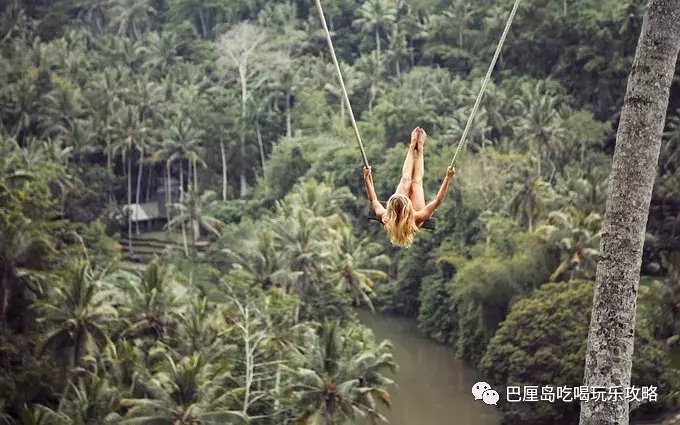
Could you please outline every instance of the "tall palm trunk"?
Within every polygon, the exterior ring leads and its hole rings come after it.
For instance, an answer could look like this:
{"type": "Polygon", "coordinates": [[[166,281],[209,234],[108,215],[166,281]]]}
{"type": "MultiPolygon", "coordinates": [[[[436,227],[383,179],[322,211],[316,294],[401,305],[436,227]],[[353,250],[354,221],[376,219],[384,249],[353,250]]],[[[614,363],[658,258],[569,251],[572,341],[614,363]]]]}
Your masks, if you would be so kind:
{"type": "Polygon", "coordinates": [[[244,74],[241,78],[241,123],[240,146],[241,163],[240,176],[240,197],[244,197],[247,191],[246,170],[245,136],[246,112],[247,86],[245,76],[244,74]]]}
{"type": "Polygon", "coordinates": [[[2,305],[0,311],[0,324],[5,324],[7,316],[7,311],[9,304],[9,300],[11,296],[11,289],[10,285],[12,284],[11,275],[12,277],[12,271],[9,265],[5,264],[2,274],[1,282],[2,284],[2,305]]]}
{"type": "MultiPolygon", "coordinates": [[[[113,170],[111,152],[111,143],[109,135],[107,133],[105,142],[106,144],[106,155],[107,167],[107,171],[113,175],[113,170]]],[[[109,189],[108,191],[108,195],[109,201],[113,201],[114,197],[113,191],[109,189]]]]}
{"type": "Polygon", "coordinates": [[[187,168],[188,172],[187,185],[187,190],[190,192],[193,186],[193,178],[194,180],[193,173],[193,169],[191,160],[187,157],[187,168]]]}
{"type": "Polygon", "coordinates": [[[193,161],[193,173],[194,179],[193,183],[194,187],[194,193],[197,194],[198,192],[198,186],[197,167],[197,161],[195,158],[193,161]]]}
{"type": "Polygon", "coordinates": [[[153,168],[151,166],[148,171],[147,178],[146,187],[145,198],[145,202],[149,202],[151,198],[151,190],[153,175],[154,173],[152,172],[153,168]]]}
{"type": "Polygon", "coordinates": [[[263,172],[264,172],[265,166],[265,156],[262,137],[261,134],[259,123],[256,123],[256,131],[258,143],[259,150],[260,152],[261,164],[263,172]]]}
{"type": "Polygon", "coordinates": [[[127,187],[128,219],[128,251],[129,255],[133,255],[132,238],[132,215],[134,212],[132,204],[132,153],[131,149],[128,153],[127,187]]]}
{"type": "Polygon", "coordinates": [[[168,223],[170,222],[171,218],[170,210],[172,201],[172,193],[171,170],[171,165],[168,161],[165,166],[166,170],[166,178],[165,189],[166,193],[165,196],[165,200],[166,218],[168,223]]]}
{"type": "MultiPolygon", "coordinates": [[[[143,172],[144,149],[139,149],[140,155],[137,180],[136,200],[137,208],[139,208],[141,191],[141,184],[143,172]]],[[[139,229],[139,216],[135,222],[136,232],[138,236],[140,234],[139,229]]]]}
{"type": "Polygon", "coordinates": [[[377,64],[378,68],[380,65],[381,45],[380,35],[379,32],[379,28],[376,28],[375,31],[376,50],[377,64]]]}
{"type": "MultiPolygon", "coordinates": [[[[630,387],[634,348],[638,287],[647,222],[660,152],[661,142],[669,100],[669,95],[680,48],[680,0],[650,0],[645,13],[625,96],[617,133],[601,240],[601,256],[598,264],[585,364],[584,385],[590,387],[630,387]]],[[[580,425],[627,425],[629,421],[629,399],[604,398],[581,403],[580,425]]]]}
{"type": "Polygon", "coordinates": [[[227,178],[227,164],[225,148],[223,138],[221,134],[220,139],[220,146],[222,165],[222,197],[223,201],[227,201],[227,183],[228,185],[227,178]]]}
{"type": "Polygon", "coordinates": [[[291,95],[290,91],[286,91],[286,136],[290,138],[291,136],[292,138],[292,127],[291,106],[291,95]]]}
{"type": "Polygon", "coordinates": [[[207,23],[205,17],[204,11],[199,5],[198,15],[199,13],[199,19],[201,27],[201,31],[203,38],[207,38],[208,36],[208,30],[207,23]]]}
{"type": "MultiPolygon", "coordinates": [[[[180,204],[183,204],[184,200],[184,176],[182,160],[180,159],[179,163],[180,163],[179,171],[180,181],[180,204]]],[[[183,243],[185,254],[189,258],[188,242],[187,241],[186,228],[183,220],[181,224],[181,228],[183,239],[183,243]]]]}

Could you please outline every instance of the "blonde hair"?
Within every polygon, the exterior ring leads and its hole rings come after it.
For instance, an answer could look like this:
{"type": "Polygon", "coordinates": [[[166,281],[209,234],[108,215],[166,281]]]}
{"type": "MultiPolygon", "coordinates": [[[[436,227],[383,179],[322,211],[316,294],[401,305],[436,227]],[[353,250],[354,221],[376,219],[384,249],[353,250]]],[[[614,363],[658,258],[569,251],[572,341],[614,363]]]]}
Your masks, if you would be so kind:
{"type": "Polygon", "coordinates": [[[413,242],[415,233],[419,231],[415,221],[415,211],[409,198],[403,195],[399,195],[395,194],[390,197],[387,203],[384,221],[384,226],[393,244],[403,248],[407,248],[411,246],[413,242]]]}

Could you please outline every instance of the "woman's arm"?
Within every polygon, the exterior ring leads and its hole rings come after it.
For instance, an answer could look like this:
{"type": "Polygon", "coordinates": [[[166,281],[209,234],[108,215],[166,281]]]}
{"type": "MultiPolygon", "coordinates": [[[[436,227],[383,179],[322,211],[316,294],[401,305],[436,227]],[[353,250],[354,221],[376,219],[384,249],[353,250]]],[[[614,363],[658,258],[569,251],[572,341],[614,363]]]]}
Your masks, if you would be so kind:
{"type": "Polygon", "coordinates": [[[455,174],[455,169],[447,169],[447,173],[437,194],[434,199],[429,203],[421,210],[417,212],[416,216],[419,221],[423,222],[432,216],[432,215],[441,204],[445,198],[451,183],[455,174]]]}
{"type": "Polygon", "coordinates": [[[364,178],[367,195],[371,207],[375,213],[378,218],[382,218],[386,210],[379,201],[376,194],[373,182],[370,168],[364,168],[364,178]]]}

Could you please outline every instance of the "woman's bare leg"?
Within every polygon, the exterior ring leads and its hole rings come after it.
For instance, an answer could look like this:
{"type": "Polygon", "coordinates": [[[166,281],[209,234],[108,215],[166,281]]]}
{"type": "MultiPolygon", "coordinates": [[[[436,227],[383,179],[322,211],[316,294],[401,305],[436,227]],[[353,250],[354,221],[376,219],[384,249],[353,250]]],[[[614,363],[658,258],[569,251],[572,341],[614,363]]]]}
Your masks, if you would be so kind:
{"type": "Polygon", "coordinates": [[[404,195],[410,198],[413,178],[414,166],[414,154],[417,148],[417,129],[412,133],[411,142],[408,148],[406,158],[402,168],[402,174],[400,182],[395,192],[395,193],[404,195]]]}
{"type": "Polygon", "coordinates": [[[424,170],[424,144],[426,136],[425,132],[421,130],[421,133],[418,138],[417,149],[418,154],[415,160],[414,168],[411,185],[411,193],[410,198],[414,208],[417,212],[426,206],[423,186],[424,170]]]}

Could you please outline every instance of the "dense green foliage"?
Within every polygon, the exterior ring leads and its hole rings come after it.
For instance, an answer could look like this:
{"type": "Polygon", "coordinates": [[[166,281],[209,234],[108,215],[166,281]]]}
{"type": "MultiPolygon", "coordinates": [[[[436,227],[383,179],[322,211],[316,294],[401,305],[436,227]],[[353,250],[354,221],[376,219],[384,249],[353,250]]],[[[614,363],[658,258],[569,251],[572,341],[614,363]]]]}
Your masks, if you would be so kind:
{"type": "MultiPolygon", "coordinates": [[[[237,420],[247,416],[257,423],[287,423],[296,418],[327,425],[359,413],[376,417],[375,400],[387,401],[385,369],[393,366],[388,345],[380,344],[353,318],[352,303],[417,317],[422,331],[484,369],[496,387],[515,379],[536,384],[546,381],[543,368],[533,369],[535,347],[549,353],[562,349],[554,339],[517,341],[513,323],[530,313],[537,323],[555,323],[574,308],[563,297],[576,296],[584,309],[571,317],[570,346],[583,347],[590,295],[569,280],[593,280],[618,114],[641,23],[643,1],[523,2],[457,167],[456,181],[438,213],[438,230],[419,234],[410,250],[395,250],[376,226],[365,221],[361,160],[312,0],[165,0],[8,0],[0,5],[0,274],[0,421],[24,423],[100,423],[156,415],[165,423],[184,414],[181,423],[237,420]],[[154,200],[160,188],[167,193],[180,189],[163,254],[141,273],[125,260],[145,257],[139,228],[121,206],[154,200]],[[481,360],[497,357],[499,347],[522,359],[519,366],[481,360]],[[208,239],[213,243],[204,253],[196,243],[208,239]]],[[[417,125],[426,128],[426,192],[433,195],[456,147],[511,5],[511,1],[365,0],[328,0],[324,5],[380,197],[387,198],[398,182],[408,134],[417,125]]],[[[673,88],[644,251],[640,338],[652,351],[635,352],[639,372],[659,377],[665,352],[654,340],[672,347],[679,340],[680,200],[680,95],[676,79],[673,88]]],[[[507,419],[550,421],[575,411],[506,411],[507,419]]],[[[571,373],[564,380],[579,381],[582,354],[551,358],[571,373]]]]}
{"type": "MultiPolygon", "coordinates": [[[[506,382],[513,386],[565,386],[570,388],[579,387],[583,379],[585,355],[593,295],[593,282],[583,281],[573,281],[566,283],[550,283],[544,285],[529,297],[517,302],[490,342],[480,366],[493,382],[506,382]]],[[[635,353],[632,376],[632,384],[639,387],[656,386],[658,394],[668,397],[670,387],[666,373],[668,366],[662,344],[654,340],[645,326],[638,324],[636,332],[635,353]]],[[[531,421],[538,424],[571,423],[578,420],[578,402],[537,403],[506,403],[501,406],[507,411],[505,417],[507,423],[525,423],[531,421]]]]}

